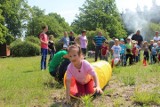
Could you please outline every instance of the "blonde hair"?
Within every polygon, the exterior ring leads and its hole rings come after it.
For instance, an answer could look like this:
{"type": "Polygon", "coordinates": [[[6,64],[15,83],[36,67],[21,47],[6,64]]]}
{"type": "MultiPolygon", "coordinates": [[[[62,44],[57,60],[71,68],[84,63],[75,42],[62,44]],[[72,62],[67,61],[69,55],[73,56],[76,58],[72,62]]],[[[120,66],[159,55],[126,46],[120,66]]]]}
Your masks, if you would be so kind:
{"type": "Polygon", "coordinates": [[[79,45],[77,44],[73,44],[75,45],[70,45],[68,48],[68,53],[74,49],[77,49],[78,51],[78,55],[81,56],[82,55],[82,51],[79,45]]]}
{"type": "Polygon", "coordinates": [[[49,35],[49,40],[52,40],[54,36],[53,35],[49,35]]]}

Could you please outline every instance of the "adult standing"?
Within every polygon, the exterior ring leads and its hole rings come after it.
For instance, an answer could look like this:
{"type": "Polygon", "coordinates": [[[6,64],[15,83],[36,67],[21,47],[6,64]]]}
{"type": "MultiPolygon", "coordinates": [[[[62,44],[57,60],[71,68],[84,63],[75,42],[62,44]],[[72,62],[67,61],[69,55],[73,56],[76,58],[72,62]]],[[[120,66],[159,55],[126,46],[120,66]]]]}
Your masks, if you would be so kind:
{"type": "Polygon", "coordinates": [[[136,34],[133,35],[131,39],[137,41],[139,46],[141,47],[142,45],[143,38],[140,33],[140,30],[137,30],[136,34]]]}
{"type": "Polygon", "coordinates": [[[70,45],[75,43],[74,40],[75,40],[74,33],[73,31],[70,31],[69,40],[70,38],[70,44],[69,42],[70,45]]]}
{"type": "Polygon", "coordinates": [[[98,35],[94,36],[93,40],[92,41],[93,45],[94,43],[95,49],[95,61],[97,61],[99,55],[101,61],[102,57],[101,59],[101,48],[103,43],[106,39],[103,35],[102,37],[102,32],[98,32],[98,35]]]}
{"type": "Polygon", "coordinates": [[[46,33],[48,30],[48,26],[46,25],[44,26],[42,26],[42,30],[43,30],[41,34],[39,35],[41,46],[41,70],[45,70],[46,68],[46,62],[48,50],[48,40],[49,42],[48,37],[46,33]]]}
{"type": "MultiPolygon", "coordinates": [[[[136,34],[133,35],[131,39],[137,41],[139,43],[137,44],[141,49],[142,47],[143,38],[140,34],[140,30],[137,30],[136,34]]],[[[139,51],[138,58],[139,56],[139,62],[140,60],[140,53],[139,51]]]]}
{"type": "Polygon", "coordinates": [[[63,49],[67,49],[69,45],[70,40],[69,39],[68,34],[65,30],[64,35],[59,41],[59,42],[63,43],[63,49]]]}
{"type": "Polygon", "coordinates": [[[160,41],[160,38],[158,30],[157,32],[156,30],[155,35],[153,38],[154,42],[156,42],[160,41]]]}
{"type": "Polygon", "coordinates": [[[86,30],[82,30],[81,35],[76,38],[75,41],[76,43],[80,45],[82,52],[84,56],[85,59],[86,55],[88,43],[88,40],[86,34],[86,30]]]}

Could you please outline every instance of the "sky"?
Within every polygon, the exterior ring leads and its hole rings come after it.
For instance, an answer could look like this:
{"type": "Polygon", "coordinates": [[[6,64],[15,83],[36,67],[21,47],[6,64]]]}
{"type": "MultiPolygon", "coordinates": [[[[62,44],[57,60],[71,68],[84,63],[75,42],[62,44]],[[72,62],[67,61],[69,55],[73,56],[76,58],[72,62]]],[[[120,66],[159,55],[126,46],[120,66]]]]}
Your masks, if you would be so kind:
{"type": "MultiPolygon", "coordinates": [[[[45,10],[46,15],[47,14],[53,12],[59,14],[66,19],[64,20],[70,24],[72,23],[75,18],[76,14],[79,14],[79,7],[83,7],[82,6],[85,2],[87,0],[28,0],[28,4],[31,6],[37,6],[41,9],[45,10]]],[[[133,11],[134,11],[138,4],[143,10],[144,5],[145,7],[146,5],[149,9],[151,7],[152,1],[153,0],[115,0],[116,2],[116,4],[118,8],[119,12],[125,11],[125,9],[129,9],[133,11]]],[[[160,5],[160,0],[157,0],[157,4],[160,5]]]]}

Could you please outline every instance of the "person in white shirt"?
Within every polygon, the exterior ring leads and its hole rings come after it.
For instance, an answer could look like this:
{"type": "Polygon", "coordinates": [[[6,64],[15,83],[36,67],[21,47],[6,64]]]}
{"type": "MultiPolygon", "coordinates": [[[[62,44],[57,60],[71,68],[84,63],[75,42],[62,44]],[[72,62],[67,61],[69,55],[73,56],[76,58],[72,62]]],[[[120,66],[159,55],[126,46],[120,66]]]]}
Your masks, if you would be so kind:
{"type": "Polygon", "coordinates": [[[156,30],[155,35],[153,39],[155,43],[156,42],[160,41],[160,36],[158,36],[159,34],[158,30],[157,32],[156,30]]]}

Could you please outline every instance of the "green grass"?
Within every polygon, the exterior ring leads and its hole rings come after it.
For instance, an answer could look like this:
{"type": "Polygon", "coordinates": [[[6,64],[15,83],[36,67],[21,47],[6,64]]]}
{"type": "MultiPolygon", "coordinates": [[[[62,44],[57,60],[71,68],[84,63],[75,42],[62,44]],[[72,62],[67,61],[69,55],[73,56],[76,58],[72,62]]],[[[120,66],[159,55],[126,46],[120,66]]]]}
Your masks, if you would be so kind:
{"type": "MultiPolygon", "coordinates": [[[[39,107],[54,107],[61,106],[63,107],[64,103],[65,95],[65,91],[63,87],[63,83],[61,86],[59,83],[55,82],[53,77],[51,77],[47,70],[42,72],[40,69],[40,62],[41,56],[33,57],[11,58],[0,58],[0,107],[39,107]]],[[[84,97],[80,103],[74,100],[72,102],[72,107],[78,107],[83,105],[86,106],[91,106],[95,107],[100,106],[104,107],[133,106],[149,106],[156,105],[160,106],[160,77],[159,79],[160,73],[160,68],[159,64],[143,66],[141,61],[135,65],[123,67],[115,67],[113,70],[112,77],[110,81],[104,90],[103,95],[89,100],[89,96],[84,97]],[[128,95],[129,102],[125,97],[122,97],[128,95]]],[[[94,58],[89,58],[88,61],[90,62],[94,62],[94,58]]]]}
{"type": "Polygon", "coordinates": [[[0,59],[0,105],[11,106],[31,106],[35,104],[37,105],[38,104],[43,105],[43,102],[45,105],[48,101],[48,96],[51,94],[52,90],[53,89],[46,84],[50,82],[48,81],[53,81],[53,78],[49,75],[48,71],[40,71],[40,57],[29,57],[27,58],[6,58],[0,59]]]}

